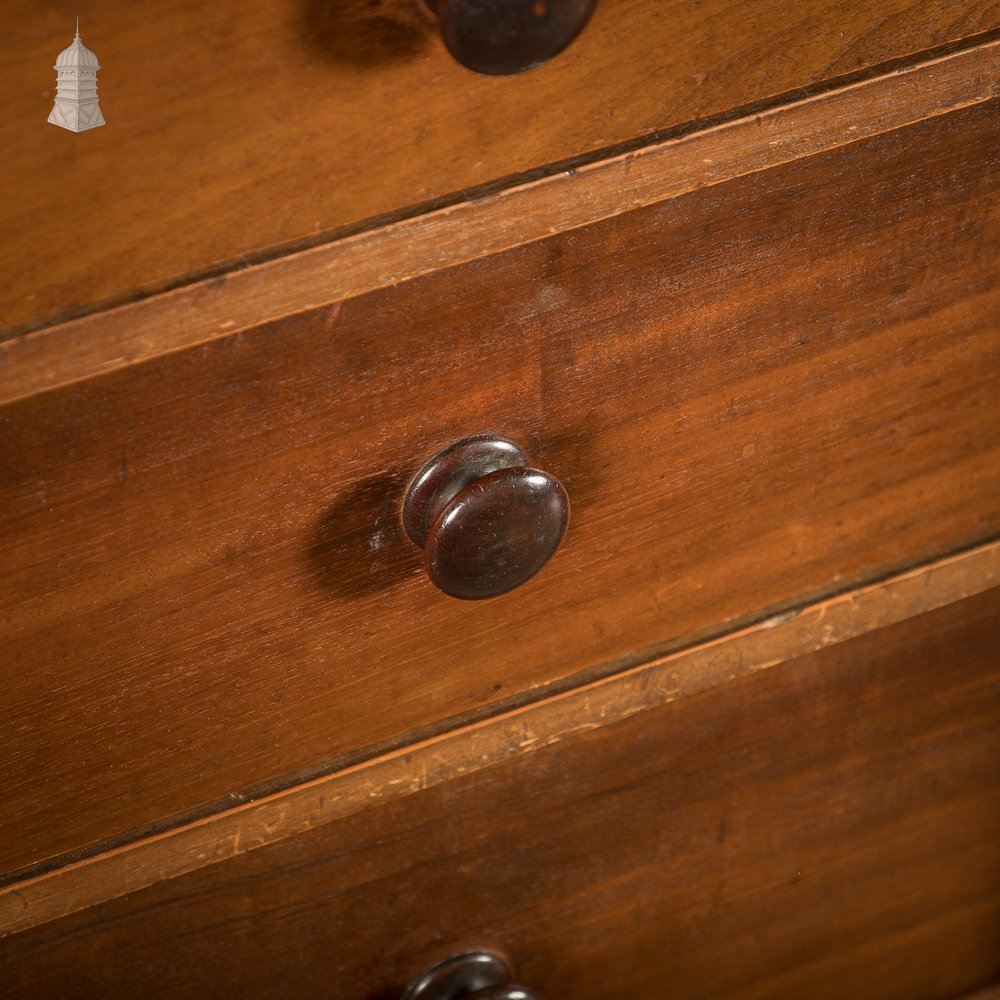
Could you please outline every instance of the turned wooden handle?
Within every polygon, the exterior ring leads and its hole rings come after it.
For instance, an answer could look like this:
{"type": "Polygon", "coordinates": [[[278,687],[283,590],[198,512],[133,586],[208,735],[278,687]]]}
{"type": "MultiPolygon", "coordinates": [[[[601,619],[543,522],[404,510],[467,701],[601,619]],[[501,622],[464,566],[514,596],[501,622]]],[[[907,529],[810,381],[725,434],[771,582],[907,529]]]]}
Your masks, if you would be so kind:
{"type": "Polygon", "coordinates": [[[403,1000],[541,1000],[536,994],[510,982],[511,974],[508,964],[504,958],[492,952],[478,951],[456,955],[433,966],[417,979],[404,994],[403,1000]]]}
{"type": "Polygon", "coordinates": [[[498,596],[524,584],[548,562],[563,538],[569,520],[569,502],[565,491],[555,476],[530,466],[527,456],[514,443],[502,438],[485,435],[462,440],[434,457],[413,479],[403,505],[403,523],[409,537],[425,551],[425,568],[433,583],[452,597],[472,600],[498,596]]]}
{"type": "Polygon", "coordinates": [[[507,75],[519,73],[545,63],[566,48],[584,28],[594,10],[597,0],[425,0],[438,18],[442,38],[449,51],[459,63],[474,71],[489,75],[507,75]]]}

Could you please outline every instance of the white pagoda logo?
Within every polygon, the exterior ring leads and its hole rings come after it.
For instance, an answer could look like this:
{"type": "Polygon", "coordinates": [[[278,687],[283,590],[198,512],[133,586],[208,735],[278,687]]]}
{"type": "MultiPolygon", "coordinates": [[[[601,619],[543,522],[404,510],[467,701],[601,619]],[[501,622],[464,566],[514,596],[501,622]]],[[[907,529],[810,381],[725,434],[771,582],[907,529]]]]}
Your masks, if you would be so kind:
{"type": "Polygon", "coordinates": [[[48,122],[76,132],[80,132],[103,125],[105,121],[98,103],[96,74],[100,67],[96,55],[82,44],[79,33],[79,19],[77,18],[76,33],[73,43],[59,54],[53,68],[57,70],[57,91],[53,108],[48,118],[48,122]]]}

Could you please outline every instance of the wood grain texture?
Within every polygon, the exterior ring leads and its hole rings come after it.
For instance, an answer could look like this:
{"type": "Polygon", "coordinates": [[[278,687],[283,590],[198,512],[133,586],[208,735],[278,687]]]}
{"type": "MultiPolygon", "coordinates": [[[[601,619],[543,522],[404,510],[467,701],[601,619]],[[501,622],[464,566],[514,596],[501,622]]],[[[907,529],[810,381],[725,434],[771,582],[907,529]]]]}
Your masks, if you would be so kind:
{"type": "Polygon", "coordinates": [[[421,742],[192,823],[0,887],[0,938],[302,833],[388,801],[414,793],[674,701],[690,698],[750,673],[779,666],[792,659],[931,611],[1000,585],[1000,543],[993,543],[819,603],[760,621],[754,625],[623,672],[421,742]]]}
{"type": "Polygon", "coordinates": [[[288,995],[345,1000],[396,1000],[409,980],[433,961],[468,947],[491,947],[511,955],[522,983],[558,1000],[703,1000],[934,1000],[967,992],[1000,974],[997,929],[1000,918],[1000,712],[1000,590],[965,601],[594,730],[393,802],[379,804],[334,824],[9,938],[0,953],[7,997],[275,997],[288,995]]]}
{"type": "Polygon", "coordinates": [[[0,340],[0,402],[6,402],[232,334],[292,314],[316,308],[562,232],[691,191],[898,128],[997,96],[999,85],[1000,42],[994,41],[707,129],[647,145],[633,151],[462,201],[354,235],[236,270],[104,312],[89,315],[30,334],[0,340]]]}
{"type": "Polygon", "coordinates": [[[761,174],[743,177],[590,227],[0,408],[0,515],[5,542],[0,557],[2,723],[7,741],[0,780],[4,870],[26,865],[378,744],[648,656],[676,638],[983,540],[1000,531],[1000,395],[996,387],[1000,305],[1000,191],[996,154],[1000,107],[993,101],[761,174]],[[431,588],[398,519],[407,482],[428,458],[455,440],[484,431],[512,437],[565,485],[575,513],[562,548],[542,574],[501,600],[464,608],[431,588]]]}
{"type": "Polygon", "coordinates": [[[107,126],[79,136],[46,124],[53,97],[55,55],[71,41],[75,5],[15,0],[5,6],[0,136],[5,153],[0,168],[0,269],[7,281],[0,307],[0,329],[34,324],[233,266],[303,241],[316,240],[403,208],[812,84],[1000,26],[1000,6],[991,0],[807,0],[790,9],[782,0],[759,0],[751,10],[734,9],[728,0],[708,0],[694,5],[650,0],[604,0],[591,24],[569,51],[539,71],[509,79],[480,78],[456,65],[436,39],[433,20],[416,0],[269,0],[255,4],[251,18],[236,0],[211,4],[166,0],[135,16],[134,4],[111,0],[83,16],[81,35],[102,61],[99,88],[107,126]]]}

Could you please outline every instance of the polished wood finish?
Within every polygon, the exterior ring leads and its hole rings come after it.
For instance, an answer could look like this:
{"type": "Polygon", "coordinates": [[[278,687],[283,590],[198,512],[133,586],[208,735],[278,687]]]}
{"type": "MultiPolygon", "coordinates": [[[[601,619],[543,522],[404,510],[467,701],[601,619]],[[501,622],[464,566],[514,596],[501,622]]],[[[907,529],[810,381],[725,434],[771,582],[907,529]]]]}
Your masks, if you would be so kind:
{"type": "Polygon", "coordinates": [[[948,605],[1000,585],[1000,542],[995,542],[806,607],[787,610],[710,641],[687,641],[679,650],[661,658],[425,740],[211,816],[127,844],[0,887],[0,936],[26,929],[300,834],[362,811],[376,803],[384,804],[581,734],[670,703],[695,698],[720,685],[760,671],[780,667],[788,661],[948,605]]]}
{"type": "Polygon", "coordinates": [[[243,2],[170,0],[136,11],[126,0],[105,0],[80,26],[101,61],[100,92],[107,126],[78,136],[45,124],[54,94],[53,57],[71,40],[75,8],[59,12],[34,0],[11,0],[4,9],[0,88],[4,155],[0,164],[0,271],[5,277],[0,330],[21,329],[230,269],[308,243],[371,225],[417,204],[433,204],[466,190],[795,90],[1000,27],[997,0],[810,0],[789,7],[785,0],[758,0],[750,16],[722,0],[666,9],[661,0],[605,0],[580,38],[561,56],[533,74],[501,79],[476,76],[455,63],[437,38],[434,19],[419,0],[260,0],[248,18],[243,2]]]}
{"type": "Polygon", "coordinates": [[[419,977],[407,990],[401,1000],[539,1000],[538,996],[511,983],[511,971],[505,959],[495,953],[479,950],[452,956],[438,963],[419,977]]]}
{"type": "Polygon", "coordinates": [[[479,946],[500,950],[516,962],[519,980],[559,1000],[654,1000],[714,997],[723,1000],[926,1000],[965,993],[1000,974],[995,930],[1000,918],[1000,703],[1000,590],[948,607],[595,729],[285,841],[10,938],[2,946],[6,997],[274,996],[293,983],[298,997],[396,998],[422,969],[445,954],[479,946]]]}
{"type": "Polygon", "coordinates": [[[11,823],[0,861],[5,869],[29,864],[291,774],[326,768],[343,755],[488,711],[529,692],[635,662],[674,639],[768,607],[876,575],[991,536],[1000,529],[997,365],[1000,294],[996,103],[986,103],[763,173],[743,177],[577,231],[2,407],[1,574],[3,725],[10,747],[0,779],[0,812],[11,823]],[[548,570],[500,601],[460,606],[435,594],[400,526],[400,506],[416,460],[483,429],[503,430],[564,484],[574,504],[573,525],[548,570]]]}
{"type": "Polygon", "coordinates": [[[565,491],[556,478],[540,470],[528,468],[497,470],[469,485],[454,498],[432,529],[425,551],[427,575],[445,594],[464,599],[483,599],[501,596],[524,584],[538,573],[555,553],[568,525],[569,505],[565,491]]]}
{"type": "Polygon", "coordinates": [[[526,71],[544,64],[564,50],[579,34],[592,16],[597,0],[424,0],[438,17],[443,41],[454,57],[467,68],[489,75],[510,75],[526,71]]]}
{"type": "Polygon", "coordinates": [[[470,484],[490,473],[504,469],[526,468],[530,466],[530,459],[516,444],[496,435],[477,435],[452,444],[429,460],[417,473],[407,488],[402,507],[402,524],[409,538],[420,547],[424,547],[434,526],[454,497],[470,484]]]}
{"type": "Polygon", "coordinates": [[[510,441],[490,435],[479,435],[458,442],[436,456],[420,471],[408,488],[402,506],[402,521],[409,538],[425,549],[425,566],[430,580],[448,595],[463,599],[496,598],[523,584],[543,568],[561,543],[569,521],[569,502],[561,483],[548,473],[531,467],[528,457],[510,441]]]}
{"type": "Polygon", "coordinates": [[[995,72],[1000,42],[993,41],[797,100],[691,134],[686,131],[618,155],[459,200],[443,208],[388,223],[377,228],[162,293],[107,312],[85,316],[27,335],[0,339],[0,402],[7,402],[140,363],[163,354],[226,337],[276,319],[352,297],[578,227],[737,177],[855,142],[984,101],[1000,94],[1000,79],[995,72]]]}

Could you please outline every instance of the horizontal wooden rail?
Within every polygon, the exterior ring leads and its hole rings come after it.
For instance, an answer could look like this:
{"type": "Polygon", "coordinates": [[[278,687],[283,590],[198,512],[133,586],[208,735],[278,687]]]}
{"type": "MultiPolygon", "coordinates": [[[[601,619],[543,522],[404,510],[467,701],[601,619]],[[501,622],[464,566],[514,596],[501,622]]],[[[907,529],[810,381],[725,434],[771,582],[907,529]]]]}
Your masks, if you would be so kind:
{"type": "Polygon", "coordinates": [[[995,541],[896,576],[798,609],[557,695],[398,750],[221,813],[15,883],[0,890],[0,936],[17,932],[304,832],[366,808],[370,804],[400,798],[463,775],[765,669],[774,668],[797,657],[944,606],[1000,585],[1000,541],[995,541]]]}
{"type": "Polygon", "coordinates": [[[982,102],[1000,94],[1000,41],[994,41],[909,67],[598,162],[189,285],[135,302],[0,342],[0,404],[229,335],[289,315],[330,304],[648,205],[982,102]]]}

